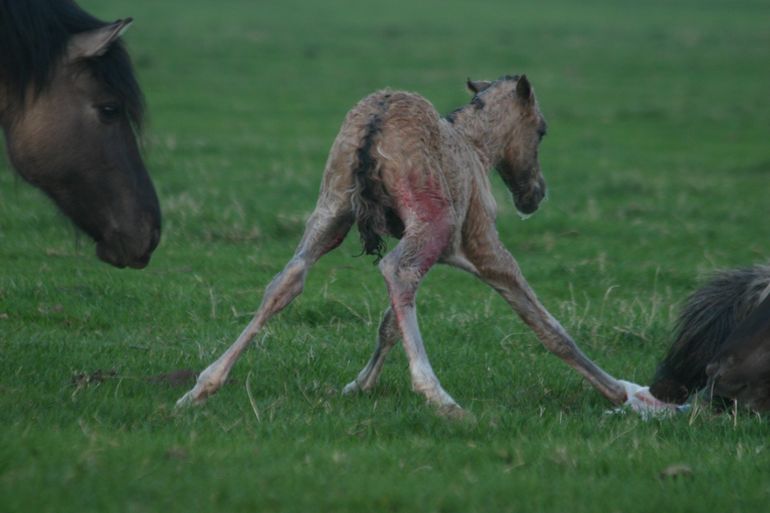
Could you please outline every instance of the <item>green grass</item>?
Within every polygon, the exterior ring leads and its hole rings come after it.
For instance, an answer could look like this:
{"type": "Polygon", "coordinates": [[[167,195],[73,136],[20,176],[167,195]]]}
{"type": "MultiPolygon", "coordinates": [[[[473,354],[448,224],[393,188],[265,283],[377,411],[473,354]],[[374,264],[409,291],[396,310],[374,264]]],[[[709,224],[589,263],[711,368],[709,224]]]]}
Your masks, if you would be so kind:
{"type": "Polygon", "coordinates": [[[82,0],[82,5],[107,20],[131,14],[137,21],[127,36],[151,110],[145,153],[165,211],[163,240],[148,270],[118,271],[96,261],[90,242],[78,237],[46,200],[3,168],[0,177],[0,512],[310,511],[529,512],[762,511],[770,499],[770,454],[767,418],[741,411],[736,417],[701,410],[671,420],[643,422],[637,416],[605,416],[606,401],[544,349],[495,293],[463,273],[438,267],[427,277],[419,297],[421,325],[433,364],[446,389],[477,418],[476,424],[445,422],[411,392],[403,351],[394,351],[376,391],[351,399],[338,393],[368,359],[385,296],[382,278],[360,252],[355,236],[313,268],[304,295],[271,323],[266,335],[237,364],[230,383],[205,406],[175,414],[171,407],[186,388],[153,382],[148,377],[181,369],[201,370],[236,338],[260,299],[262,289],[290,256],[315,201],[326,153],[347,110],[366,93],[383,86],[420,91],[445,113],[467,101],[463,80],[526,72],[534,84],[550,130],[540,152],[551,198],[529,221],[520,222],[497,176],[492,180],[500,207],[499,231],[543,301],[591,357],[616,376],[647,383],[666,347],[678,304],[710,270],[765,261],[770,251],[768,213],[770,12],[764,1],[538,2],[401,1],[378,4],[340,0],[321,2],[82,0]],[[692,474],[665,479],[660,473],[673,464],[686,464],[692,474]]]}

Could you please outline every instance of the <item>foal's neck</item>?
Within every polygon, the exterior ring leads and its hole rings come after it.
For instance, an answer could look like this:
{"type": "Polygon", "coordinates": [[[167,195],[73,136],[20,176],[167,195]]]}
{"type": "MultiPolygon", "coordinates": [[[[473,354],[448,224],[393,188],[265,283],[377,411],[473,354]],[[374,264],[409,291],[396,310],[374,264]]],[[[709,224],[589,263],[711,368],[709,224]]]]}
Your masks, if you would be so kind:
{"type": "Polygon", "coordinates": [[[504,146],[504,134],[510,133],[512,121],[509,116],[505,116],[500,113],[490,112],[485,109],[478,109],[471,103],[455,114],[452,124],[457,131],[468,140],[477,151],[482,161],[488,169],[496,165],[502,158],[504,146]]]}

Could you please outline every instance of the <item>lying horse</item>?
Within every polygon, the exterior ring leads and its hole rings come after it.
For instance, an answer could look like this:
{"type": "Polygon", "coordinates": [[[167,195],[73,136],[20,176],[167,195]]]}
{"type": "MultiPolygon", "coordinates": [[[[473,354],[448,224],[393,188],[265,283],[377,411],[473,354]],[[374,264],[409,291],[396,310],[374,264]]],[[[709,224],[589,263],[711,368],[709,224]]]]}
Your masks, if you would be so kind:
{"type": "Polygon", "coordinates": [[[106,24],[89,15],[69,0],[0,0],[0,124],[4,132],[11,164],[26,181],[44,191],[67,217],[95,241],[99,258],[115,266],[141,268],[147,265],[160,237],[160,211],[156,194],[139,152],[136,137],[143,117],[143,99],[128,55],[118,38],[132,21],[128,19],[106,24]]]}
{"type": "Polygon", "coordinates": [[[756,266],[716,274],[711,280],[687,299],[677,324],[675,340],[659,367],[650,390],[654,397],[670,403],[683,403],[694,393],[702,390],[708,398],[734,400],[755,410],[770,410],[770,266],[756,266]]]}
{"type": "Polygon", "coordinates": [[[378,262],[390,295],[390,306],[384,313],[374,354],[355,380],[344,388],[345,394],[368,389],[375,385],[387,354],[400,336],[408,358],[413,388],[447,415],[462,414],[460,407],[442,387],[430,365],[417,322],[415,302],[418,285],[434,263],[445,263],[473,274],[496,290],[534,331],[545,346],[579,372],[615,405],[630,400],[654,400],[645,392],[634,395],[635,389],[607,374],[582,353],[564,329],[539,302],[510,253],[502,245],[495,227],[496,209],[487,171],[494,166],[512,193],[515,205],[522,214],[533,214],[547,191],[538,160],[538,147],[547,127],[527,77],[505,76],[493,82],[469,81],[468,86],[474,96],[470,103],[442,119],[429,102],[416,94],[384,90],[366,97],[349,112],[329,153],[316,208],[310,217],[296,254],[268,286],[258,311],[233,346],[199,375],[196,386],[177,402],[179,406],[203,401],[221,387],[238,357],[267,321],[301,293],[309,269],[319,258],[339,245],[356,222],[365,253],[382,256],[385,235],[399,239],[398,245],[378,262]]]}

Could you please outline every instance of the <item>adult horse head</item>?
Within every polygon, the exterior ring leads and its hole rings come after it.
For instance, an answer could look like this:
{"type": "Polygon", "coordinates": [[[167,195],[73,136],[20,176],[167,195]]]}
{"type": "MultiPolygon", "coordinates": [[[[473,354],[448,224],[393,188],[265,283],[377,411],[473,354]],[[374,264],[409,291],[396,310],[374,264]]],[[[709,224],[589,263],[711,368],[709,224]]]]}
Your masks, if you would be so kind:
{"type": "Polygon", "coordinates": [[[11,164],[25,180],[44,191],[67,217],[94,240],[99,258],[117,267],[144,268],[160,237],[160,211],[155,191],[140,154],[136,138],[143,118],[143,97],[135,78],[129,56],[118,38],[132,21],[127,19],[108,24],[99,21],[68,0],[0,0],[0,124],[3,128],[11,164]]]}

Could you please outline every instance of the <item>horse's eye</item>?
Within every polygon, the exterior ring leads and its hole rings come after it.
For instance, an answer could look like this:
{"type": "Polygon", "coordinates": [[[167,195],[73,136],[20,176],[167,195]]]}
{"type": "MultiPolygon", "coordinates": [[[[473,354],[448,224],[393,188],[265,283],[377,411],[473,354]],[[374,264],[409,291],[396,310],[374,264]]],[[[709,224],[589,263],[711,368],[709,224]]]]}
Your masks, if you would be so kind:
{"type": "Polygon", "coordinates": [[[120,116],[122,112],[121,106],[117,104],[110,103],[97,106],[98,111],[99,115],[101,121],[106,124],[111,123],[117,120],[120,116]]]}

